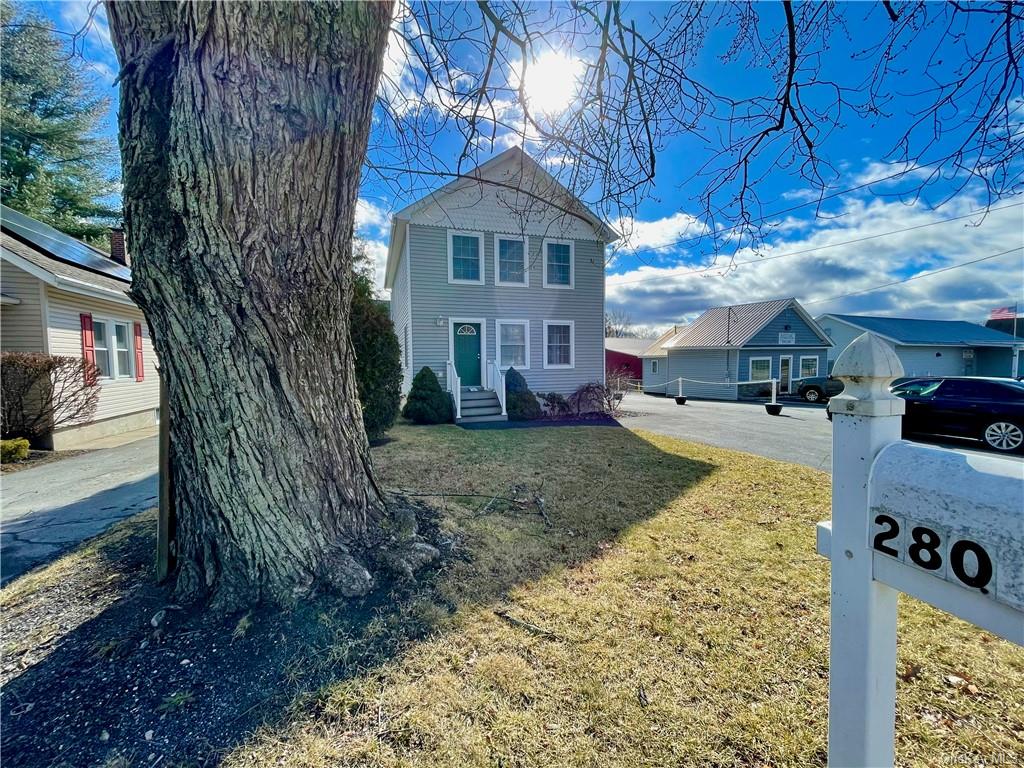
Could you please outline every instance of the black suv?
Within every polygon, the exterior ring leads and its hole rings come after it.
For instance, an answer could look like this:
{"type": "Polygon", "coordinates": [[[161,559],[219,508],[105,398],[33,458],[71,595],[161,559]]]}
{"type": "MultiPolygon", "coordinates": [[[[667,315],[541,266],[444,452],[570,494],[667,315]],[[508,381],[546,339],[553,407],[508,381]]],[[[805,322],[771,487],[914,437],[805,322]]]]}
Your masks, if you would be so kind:
{"type": "Polygon", "coordinates": [[[1005,452],[1021,451],[1024,446],[1024,383],[1011,379],[960,377],[929,377],[906,380],[893,386],[891,391],[906,401],[906,411],[903,421],[903,433],[917,433],[977,439],[996,451],[1005,452]]]}

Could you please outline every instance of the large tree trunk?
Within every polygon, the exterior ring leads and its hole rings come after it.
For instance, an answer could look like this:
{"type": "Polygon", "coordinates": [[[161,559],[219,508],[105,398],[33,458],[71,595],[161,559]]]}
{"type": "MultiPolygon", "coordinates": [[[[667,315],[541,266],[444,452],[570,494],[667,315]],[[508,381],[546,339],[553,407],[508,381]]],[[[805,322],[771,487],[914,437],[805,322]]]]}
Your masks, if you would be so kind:
{"type": "Polygon", "coordinates": [[[323,583],[352,596],[369,590],[386,538],[388,512],[374,480],[357,395],[348,325],[352,273],[350,245],[360,177],[391,14],[391,3],[107,3],[112,36],[122,66],[120,123],[126,224],[133,263],[133,293],[149,322],[169,396],[178,540],[177,593],[184,599],[208,597],[225,611],[263,600],[286,606],[323,583]]]}

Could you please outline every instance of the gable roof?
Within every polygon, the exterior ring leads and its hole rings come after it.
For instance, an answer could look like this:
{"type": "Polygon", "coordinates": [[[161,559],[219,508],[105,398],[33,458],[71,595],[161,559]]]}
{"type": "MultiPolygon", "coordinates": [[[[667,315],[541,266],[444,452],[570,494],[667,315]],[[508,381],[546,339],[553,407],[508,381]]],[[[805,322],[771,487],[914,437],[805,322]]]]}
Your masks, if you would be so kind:
{"type": "Polygon", "coordinates": [[[642,352],[641,357],[647,358],[650,357],[667,357],[667,350],[664,348],[669,339],[675,336],[688,327],[684,325],[675,325],[667,330],[660,336],[642,352]]]}
{"type": "Polygon", "coordinates": [[[789,308],[794,309],[826,346],[831,346],[831,342],[816,322],[806,312],[793,297],[775,300],[714,308],[708,310],[686,329],[672,337],[665,343],[665,348],[736,348],[744,346],[779,314],[789,308]]]}
{"type": "Polygon", "coordinates": [[[605,337],[605,350],[639,357],[644,350],[650,345],[651,340],[632,337],[605,337]]]}
{"type": "MultiPolygon", "coordinates": [[[[565,197],[564,204],[553,204],[560,210],[589,224],[606,243],[619,239],[620,234],[611,228],[575,195],[548,172],[519,146],[514,146],[500,153],[473,169],[404,207],[392,215],[388,256],[385,275],[385,288],[392,288],[400,254],[404,246],[405,228],[399,224],[408,223],[415,214],[447,195],[467,187],[488,183],[497,183],[489,177],[499,168],[508,163],[518,164],[523,172],[538,178],[545,187],[565,197]]],[[[518,189],[521,193],[527,190],[518,189]]]]}
{"type": "Polygon", "coordinates": [[[0,241],[4,260],[48,284],[66,291],[104,298],[121,303],[133,303],[127,295],[130,285],[130,270],[109,258],[106,254],[39,221],[4,206],[0,209],[0,241]],[[94,269],[82,265],[92,265],[94,269]]]}
{"type": "Polygon", "coordinates": [[[862,330],[872,332],[894,343],[905,345],[961,346],[982,346],[986,345],[1005,346],[1021,345],[1021,340],[997,330],[965,321],[932,320],[837,314],[827,313],[819,317],[819,323],[826,318],[833,318],[862,330]]]}

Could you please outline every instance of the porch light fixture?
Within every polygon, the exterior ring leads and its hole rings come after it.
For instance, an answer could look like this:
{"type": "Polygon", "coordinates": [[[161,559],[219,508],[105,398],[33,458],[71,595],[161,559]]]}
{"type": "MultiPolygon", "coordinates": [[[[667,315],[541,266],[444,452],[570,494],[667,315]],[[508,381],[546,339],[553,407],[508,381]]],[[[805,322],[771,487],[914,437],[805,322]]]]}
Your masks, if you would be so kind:
{"type": "Polygon", "coordinates": [[[444,326],[445,322],[445,318],[442,316],[437,316],[435,319],[435,326],[440,327],[444,326]]]}

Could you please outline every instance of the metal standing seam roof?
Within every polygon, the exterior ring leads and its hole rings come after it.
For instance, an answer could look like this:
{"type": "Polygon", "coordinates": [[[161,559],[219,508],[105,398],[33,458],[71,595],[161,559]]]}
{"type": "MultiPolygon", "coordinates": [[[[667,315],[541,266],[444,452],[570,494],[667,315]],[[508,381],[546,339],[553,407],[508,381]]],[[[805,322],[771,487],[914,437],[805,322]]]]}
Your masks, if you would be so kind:
{"type": "Polygon", "coordinates": [[[703,348],[740,347],[744,345],[777,315],[796,300],[792,298],[713,308],[708,310],[686,329],[672,337],[664,346],[668,348],[703,348]]]}
{"type": "Polygon", "coordinates": [[[849,315],[827,313],[821,318],[834,318],[864,330],[881,335],[901,344],[911,345],[964,346],[1004,345],[1009,346],[1022,344],[1022,340],[1004,332],[966,321],[952,321],[849,315]]]}
{"type": "Polygon", "coordinates": [[[651,344],[651,340],[632,337],[606,337],[605,342],[605,350],[639,357],[642,353],[651,344]]]}

